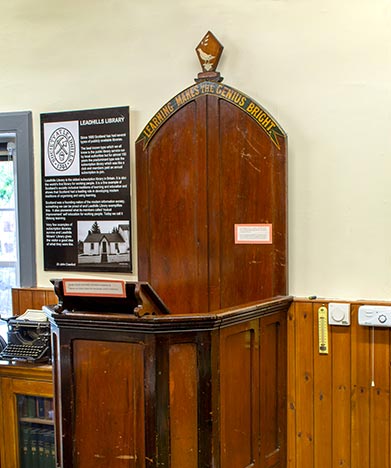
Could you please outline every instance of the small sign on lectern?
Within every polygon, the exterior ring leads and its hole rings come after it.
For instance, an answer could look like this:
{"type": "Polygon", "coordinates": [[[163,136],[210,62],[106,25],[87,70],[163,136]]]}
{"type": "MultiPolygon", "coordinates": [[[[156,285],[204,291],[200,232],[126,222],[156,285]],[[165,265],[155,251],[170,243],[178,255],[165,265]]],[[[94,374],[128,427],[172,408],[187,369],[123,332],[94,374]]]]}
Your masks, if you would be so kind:
{"type": "Polygon", "coordinates": [[[63,279],[64,296],[69,296],[112,297],[126,297],[125,285],[125,281],[121,280],[116,280],[72,279],[63,279]]]}

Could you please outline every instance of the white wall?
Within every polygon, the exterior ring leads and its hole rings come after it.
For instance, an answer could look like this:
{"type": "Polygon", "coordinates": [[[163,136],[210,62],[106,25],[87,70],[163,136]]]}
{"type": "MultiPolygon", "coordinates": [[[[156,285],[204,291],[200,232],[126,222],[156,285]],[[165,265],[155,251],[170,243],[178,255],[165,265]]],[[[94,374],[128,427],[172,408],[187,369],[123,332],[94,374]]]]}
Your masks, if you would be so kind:
{"type": "Polygon", "coordinates": [[[227,83],[256,99],[279,121],[289,137],[289,249],[290,294],[311,295],[356,299],[360,298],[391,299],[391,78],[391,2],[386,0],[197,0],[192,2],[188,0],[14,0],[1,4],[0,54],[1,58],[0,89],[0,111],[33,110],[36,168],[37,258],[38,286],[49,286],[48,278],[69,275],[43,271],[40,172],[40,145],[39,114],[45,112],[130,105],[133,142],[148,120],[167,100],[192,83],[200,68],[194,49],[209,28],[226,47],[219,68],[227,83]]]}

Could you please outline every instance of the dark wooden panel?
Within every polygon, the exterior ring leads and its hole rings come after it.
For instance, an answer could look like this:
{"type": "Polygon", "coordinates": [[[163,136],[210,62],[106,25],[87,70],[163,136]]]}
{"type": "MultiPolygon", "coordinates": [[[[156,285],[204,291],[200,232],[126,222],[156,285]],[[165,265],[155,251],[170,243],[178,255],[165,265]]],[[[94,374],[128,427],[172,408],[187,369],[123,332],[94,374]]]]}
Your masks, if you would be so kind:
{"type": "Polygon", "coordinates": [[[171,467],[190,468],[198,468],[198,443],[197,416],[198,412],[197,387],[198,376],[197,365],[197,350],[195,344],[187,343],[170,345],[169,356],[170,417],[170,432],[171,436],[170,440],[171,462],[171,467]]]}
{"type": "Polygon", "coordinates": [[[74,466],[86,468],[94,467],[129,468],[145,467],[144,430],[144,378],[143,363],[144,357],[143,346],[139,344],[114,342],[99,342],[87,340],[75,340],[73,347],[73,360],[75,391],[74,423],[75,427],[75,445],[74,450],[75,462],[74,466]]]}
{"type": "Polygon", "coordinates": [[[84,468],[109,466],[115,468],[183,468],[246,468],[281,467],[285,438],[285,428],[281,426],[281,411],[285,405],[285,387],[281,377],[285,371],[284,322],[291,298],[280,298],[215,313],[193,314],[182,316],[171,314],[148,315],[138,318],[130,314],[99,313],[71,311],[56,313],[49,308],[54,339],[54,361],[56,396],[56,424],[59,465],[63,468],[84,468]],[[260,463],[263,440],[265,465],[260,463]],[[268,434],[262,435],[260,431],[261,424],[268,434]],[[260,383],[270,385],[270,389],[262,388],[260,383]]]}
{"type": "Polygon", "coordinates": [[[284,174],[285,170],[285,148],[279,150],[275,147],[266,133],[260,130],[256,122],[231,103],[219,100],[219,127],[221,174],[214,180],[220,180],[220,193],[221,207],[219,212],[221,231],[221,307],[227,307],[285,293],[286,250],[285,243],[285,209],[286,199],[284,174]],[[252,244],[240,245],[233,242],[234,224],[260,224],[272,224],[274,235],[273,244],[252,244]]]}
{"type": "Polygon", "coordinates": [[[287,374],[286,343],[286,322],[284,314],[273,314],[260,319],[260,430],[261,468],[286,468],[286,396],[287,374]]]}
{"type": "Polygon", "coordinates": [[[206,169],[208,178],[207,182],[208,226],[208,242],[209,250],[208,254],[209,282],[209,305],[208,310],[218,310],[221,306],[221,256],[223,255],[221,239],[221,223],[222,217],[220,187],[221,185],[221,169],[220,134],[218,130],[219,116],[219,100],[209,95],[207,98],[207,165],[206,169]]]}
{"type": "Polygon", "coordinates": [[[258,441],[259,425],[259,339],[258,322],[221,330],[220,366],[221,384],[220,388],[221,438],[220,444],[221,450],[221,468],[236,468],[259,467],[258,441]]]}
{"type": "Polygon", "coordinates": [[[55,390],[54,405],[55,429],[56,462],[56,466],[60,466],[63,459],[63,446],[61,438],[62,418],[61,391],[62,393],[61,384],[61,370],[59,364],[59,358],[60,354],[59,349],[59,341],[57,333],[52,333],[51,341],[52,345],[52,356],[58,361],[53,363],[53,382],[55,390]]]}
{"type": "MultiPolygon", "coordinates": [[[[286,294],[286,197],[286,158],[285,135],[278,129],[278,139],[273,139],[256,118],[243,107],[246,101],[244,95],[240,104],[222,97],[222,88],[214,95],[199,95],[199,88],[192,98],[174,113],[158,128],[148,143],[141,139],[136,146],[137,182],[139,278],[152,284],[173,313],[202,313],[286,294]],[[234,224],[268,224],[272,226],[272,244],[235,244],[234,224]]],[[[261,108],[251,103],[252,108],[259,114],[261,108]]],[[[204,84],[212,89],[216,85],[204,84]]],[[[270,123],[272,119],[262,113],[270,123]]]]}
{"type": "Polygon", "coordinates": [[[198,101],[193,101],[171,117],[156,135],[148,147],[146,156],[138,156],[138,174],[140,178],[138,185],[138,204],[139,278],[150,282],[171,311],[178,313],[200,313],[208,309],[207,221],[206,216],[207,202],[205,159],[205,97],[198,101]]]}

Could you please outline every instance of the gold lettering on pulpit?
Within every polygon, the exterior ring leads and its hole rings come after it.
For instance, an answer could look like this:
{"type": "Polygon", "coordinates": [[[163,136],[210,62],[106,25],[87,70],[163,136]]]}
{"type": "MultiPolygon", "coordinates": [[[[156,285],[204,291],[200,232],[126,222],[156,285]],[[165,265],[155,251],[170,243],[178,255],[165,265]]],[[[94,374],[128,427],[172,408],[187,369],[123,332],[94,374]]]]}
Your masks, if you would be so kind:
{"type": "Polygon", "coordinates": [[[237,90],[228,86],[216,82],[206,81],[202,81],[184,90],[173,98],[155,114],[145,127],[137,141],[143,140],[145,148],[150,140],[161,125],[174,113],[183,106],[202,95],[214,95],[242,109],[253,118],[255,122],[263,128],[270,138],[275,146],[279,149],[279,142],[278,137],[283,137],[284,133],[267,112],[248,97],[237,90]]]}

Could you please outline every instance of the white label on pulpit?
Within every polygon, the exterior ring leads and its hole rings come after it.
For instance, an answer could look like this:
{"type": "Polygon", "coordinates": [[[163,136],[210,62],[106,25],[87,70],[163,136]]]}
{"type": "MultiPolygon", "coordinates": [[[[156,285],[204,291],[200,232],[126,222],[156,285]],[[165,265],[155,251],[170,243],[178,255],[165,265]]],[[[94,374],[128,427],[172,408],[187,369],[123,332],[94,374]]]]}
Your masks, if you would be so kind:
{"type": "Polygon", "coordinates": [[[235,244],[272,244],[272,224],[235,224],[235,244]]]}
{"type": "Polygon", "coordinates": [[[125,285],[125,281],[121,280],[110,280],[78,279],[63,279],[64,296],[84,296],[97,297],[95,296],[104,297],[126,297],[125,285]]]}

